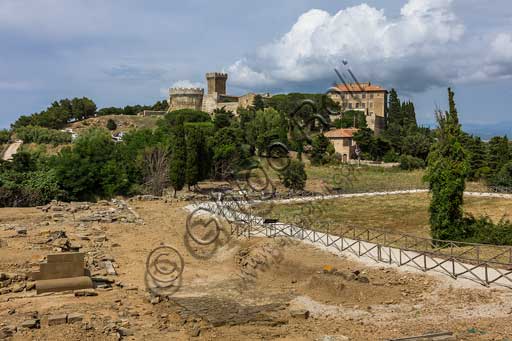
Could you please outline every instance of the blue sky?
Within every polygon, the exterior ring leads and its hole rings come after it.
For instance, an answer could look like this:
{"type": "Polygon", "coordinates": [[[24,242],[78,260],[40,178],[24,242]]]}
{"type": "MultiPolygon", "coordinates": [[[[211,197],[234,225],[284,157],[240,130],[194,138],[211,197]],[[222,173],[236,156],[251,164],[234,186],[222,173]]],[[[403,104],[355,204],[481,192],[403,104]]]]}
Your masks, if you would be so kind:
{"type": "MultiPolygon", "coordinates": [[[[92,98],[99,107],[150,104],[166,97],[166,89],[174,85],[204,85],[204,74],[209,71],[225,71],[229,73],[228,90],[232,95],[251,91],[289,92],[294,91],[323,92],[335,80],[334,67],[351,69],[361,81],[371,80],[388,88],[395,87],[403,99],[414,100],[420,123],[432,123],[434,108],[446,108],[446,86],[453,86],[463,123],[471,124],[494,124],[512,121],[509,100],[512,96],[512,5],[509,0],[480,1],[472,0],[331,1],[281,0],[240,1],[230,0],[206,1],[130,0],[0,0],[0,38],[2,49],[0,55],[0,127],[6,127],[20,115],[40,111],[56,99],[86,96],[92,98]],[[341,60],[349,61],[344,67],[341,60]]],[[[512,123],[500,127],[512,132],[512,123]]]]}

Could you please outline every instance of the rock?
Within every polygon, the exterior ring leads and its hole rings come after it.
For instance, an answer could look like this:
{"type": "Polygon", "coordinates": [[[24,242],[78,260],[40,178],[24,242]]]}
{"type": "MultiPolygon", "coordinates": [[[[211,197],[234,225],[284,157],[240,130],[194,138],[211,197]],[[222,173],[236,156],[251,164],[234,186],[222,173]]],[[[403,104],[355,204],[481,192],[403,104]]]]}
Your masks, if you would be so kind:
{"type": "Polygon", "coordinates": [[[2,295],[6,294],[11,293],[11,288],[3,288],[1,289],[0,290],[0,295],[2,295]]]}
{"type": "Polygon", "coordinates": [[[27,235],[27,229],[23,227],[16,227],[15,230],[18,235],[27,235]]]}
{"type": "Polygon", "coordinates": [[[358,281],[361,283],[368,283],[370,282],[368,278],[364,276],[360,276],[357,278],[357,282],[358,281]]]}
{"type": "Polygon", "coordinates": [[[79,290],[74,292],[74,295],[77,297],[92,296],[96,296],[99,294],[93,289],[85,289],[83,290],[79,290]]]}
{"type": "Polygon", "coordinates": [[[92,324],[88,322],[84,322],[83,324],[82,322],[82,329],[85,330],[89,330],[93,329],[93,328],[92,324]]]}
{"type": "Polygon", "coordinates": [[[27,282],[26,285],[26,289],[27,291],[34,290],[36,285],[36,283],[34,282],[27,282]]]}
{"type": "Polygon", "coordinates": [[[198,337],[200,335],[201,331],[200,327],[199,326],[195,326],[192,330],[190,334],[193,337],[198,337]]]}
{"type": "Polygon", "coordinates": [[[104,235],[100,235],[102,236],[97,236],[93,238],[93,241],[96,242],[103,242],[107,240],[106,236],[104,235]]]}
{"type": "Polygon", "coordinates": [[[296,309],[294,310],[290,310],[290,313],[291,317],[295,318],[299,318],[308,319],[310,315],[310,314],[309,310],[301,309],[296,309]]]}
{"type": "Polygon", "coordinates": [[[116,271],[111,261],[109,260],[107,260],[103,262],[103,265],[107,273],[107,274],[112,276],[117,275],[116,271]]]}
{"type": "Polygon", "coordinates": [[[32,329],[36,329],[40,328],[40,320],[38,319],[28,319],[30,320],[25,320],[20,326],[21,328],[32,329]]]}
{"type": "Polygon", "coordinates": [[[83,319],[84,315],[79,313],[69,313],[67,317],[67,322],[70,323],[81,322],[83,319]]]}
{"type": "Polygon", "coordinates": [[[0,248],[5,247],[9,246],[8,245],[7,241],[0,239],[0,248]]]}
{"type": "Polygon", "coordinates": [[[15,284],[13,287],[12,292],[16,293],[21,292],[25,289],[26,285],[24,284],[15,284]]]}
{"type": "Polygon", "coordinates": [[[9,309],[8,311],[8,315],[12,315],[16,313],[16,311],[13,307],[13,309],[9,309]]]}
{"type": "Polygon", "coordinates": [[[67,314],[59,314],[55,315],[52,315],[48,317],[48,325],[51,326],[65,324],[67,323],[67,314]]]}
{"type": "Polygon", "coordinates": [[[0,273],[0,281],[3,281],[9,279],[8,275],[5,273],[0,273]]]}
{"type": "Polygon", "coordinates": [[[341,335],[327,335],[316,339],[315,341],[348,341],[350,340],[347,336],[341,335]]]}
{"type": "Polygon", "coordinates": [[[123,327],[119,327],[118,326],[117,331],[121,336],[133,336],[134,334],[134,332],[130,329],[123,327]]]}
{"type": "Polygon", "coordinates": [[[150,303],[155,305],[156,304],[160,303],[160,297],[158,296],[154,296],[156,297],[151,298],[150,303]]]}
{"type": "Polygon", "coordinates": [[[6,326],[1,328],[0,329],[0,339],[6,339],[11,337],[15,334],[16,330],[16,327],[14,326],[6,326]]]}

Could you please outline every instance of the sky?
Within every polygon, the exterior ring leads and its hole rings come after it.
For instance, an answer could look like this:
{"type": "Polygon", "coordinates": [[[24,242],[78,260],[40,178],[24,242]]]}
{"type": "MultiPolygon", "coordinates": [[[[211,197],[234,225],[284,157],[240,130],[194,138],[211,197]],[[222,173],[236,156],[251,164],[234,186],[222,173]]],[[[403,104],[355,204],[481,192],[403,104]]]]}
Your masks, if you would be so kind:
{"type": "Polygon", "coordinates": [[[512,3],[508,0],[370,0],[366,1],[300,0],[260,0],[256,1],[222,0],[211,1],[203,0],[171,1],[165,0],[0,0],[0,128],[7,128],[18,116],[41,111],[57,99],[87,96],[100,107],[151,104],[167,97],[168,88],[175,86],[205,86],[205,73],[212,71],[229,72],[228,92],[237,96],[251,91],[278,93],[297,92],[323,93],[337,80],[334,67],[347,76],[349,68],[360,82],[367,81],[397,90],[401,99],[414,101],[420,124],[433,124],[434,110],[447,108],[447,87],[452,86],[462,122],[468,126],[492,125],[512,136],[511,98],[512,94],[512,3]]]}

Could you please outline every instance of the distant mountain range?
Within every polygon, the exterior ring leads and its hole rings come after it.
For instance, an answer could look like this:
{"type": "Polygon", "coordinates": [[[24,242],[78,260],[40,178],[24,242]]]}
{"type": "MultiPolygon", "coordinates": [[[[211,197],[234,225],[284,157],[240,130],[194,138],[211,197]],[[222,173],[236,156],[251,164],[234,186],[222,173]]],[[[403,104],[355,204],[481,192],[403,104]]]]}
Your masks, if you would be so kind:
{"type": "MultiPolygon", "coordinates": [[[[466,132],[473,135],[481,137],[484,140],[488,140],[495,136],[502,136],[507,135],[512,141],[512,121],[507,122],[491,123],[462,123],[462,129],[466,132]]],[[[419,122],[419,125],[426,127],[435,128],[438,124],[431,122],[419,122]]]]}
{"type": "Polygon", "coordinates": [[[502,136],[507,135],[511,140],[512,136],[512,121],[507,122],[491,123],[488,124],[484,123],[462,123],[462,129],[466,132],[475,135],[480,136],[484,140],[488,140],[494,136],[502,136]]]}

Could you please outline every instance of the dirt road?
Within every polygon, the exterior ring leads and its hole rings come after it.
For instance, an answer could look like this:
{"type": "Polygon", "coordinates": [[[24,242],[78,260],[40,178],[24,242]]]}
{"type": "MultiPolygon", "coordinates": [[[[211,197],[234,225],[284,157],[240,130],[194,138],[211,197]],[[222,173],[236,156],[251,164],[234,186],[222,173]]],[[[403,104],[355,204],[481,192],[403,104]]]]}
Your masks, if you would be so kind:
{"type": "Polygon", "coordinates": [[[7,161],[12,159],[13,155],[17,153],[18,149],[20,148],[23,143],[23,141],[19,140],[16,141],[10,144],[4,153],[2,157],[2,159],[7,161]]]}

